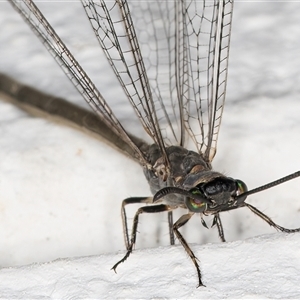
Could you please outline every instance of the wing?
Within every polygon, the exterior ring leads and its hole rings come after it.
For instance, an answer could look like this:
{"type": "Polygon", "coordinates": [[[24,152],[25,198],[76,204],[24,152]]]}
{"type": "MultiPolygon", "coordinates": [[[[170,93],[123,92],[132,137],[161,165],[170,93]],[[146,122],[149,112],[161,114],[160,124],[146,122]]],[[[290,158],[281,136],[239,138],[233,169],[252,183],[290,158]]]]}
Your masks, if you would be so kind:
{"type": "Polygon", "coordinates": [[[144,61],[135,28],[136,26],[132,18],[127,1],[122,0],[110,1],[101,0],[97,1],[89,0],[81,0],[96,36],[115,74],[140,121],[145,130],[159,147],[164,158],[166,166],[168,163],[168,157],[166,154],[165,144],[163,139],[155,105],[146,67],[144,61]]]}
{"type": "MultiPolygon", "coordinates": [[[[99,0],[98,2],[81,0],[100,44],[122,87],[145,130],[161,150],[166,165],[169,165],[165,147],[169,145],[178,145],[185,146],[187,136],[191,137],[197,149],[207,161],[211,161],[215,155],[217,139],[223,110],[226,87],[228,58],[233,2],[228,0],[218,1],[171,0],[167,1],[126,1],[122,0],[108,1],[99,0]]],[[[28,0],[24,1],[25,5],[15,0],[10,0],[19,12],[23,16],[59,63],[71,80],[94,110],[135,152],[143,165],[147,164],[147,159],[123,128],[99,92],[43,16],[32,2],[28,0]]]]}
{"type": "Polygon", "coordinates": [[[104,52],[128,98],[146,131],[159,146],[161,150],[165,155],[165,146],[172,145],[179,145],[184,146],[189,135],[199,151],[207,161],[211,161],[215,155],[217,139],[223,110],[226,89],[228,56],[233,5],[232,1],[180,1],[176,0],[166,1],[95,1],[81,0],[96,35],[104,52]]]}
{"type": "Polygon", "coordinates": [[[189,134],[199,150],[203,155],[206,160],[211,162],[216,152],[217,141],[224,105],[227,81],[228,61],[233,7],[233,1],[229,0],[223,1],[192,1],[187,7],[187,35],[193,38],[188,46],[190,50],[188,56],[189,68],[188,92],[183,96],[185,100],[185,125],[189,134]],[[191,121],[196,120],[196,127],[191,121]]]}
{"type": "Polygon", "coordinates": [[[13,0],[9,0],[12,5],[30,26],[35,33],[58,63],[65,73],[87,102],[105,124],[111,128],[123,141],[131,147],[141,164],[145,166],[148,165],[147,159],[145,158],[144,154],[137,146],[127,133],[113,113],[111,109],[93,83],[65,45],[40,11],[31,0],[19,1],[13,0]]]}

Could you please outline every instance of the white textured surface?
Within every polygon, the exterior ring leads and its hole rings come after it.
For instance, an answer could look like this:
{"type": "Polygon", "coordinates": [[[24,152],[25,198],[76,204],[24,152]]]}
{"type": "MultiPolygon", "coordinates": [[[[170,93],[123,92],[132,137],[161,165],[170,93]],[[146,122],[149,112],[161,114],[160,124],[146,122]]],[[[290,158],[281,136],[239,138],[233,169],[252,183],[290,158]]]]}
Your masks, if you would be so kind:
{"type": "MultiPolygon", "coordinates": [[[[0,265],[4,267],[0,272],[0,297],[5,298],[70,298],[74,297],[91,298],[293,298],[299,298],[300,262],[299,246],[300,238],[298,234],[287,235],[275,232],[245,209],[223,214],[225,234],[230,243],[219,244],[215,228],[209,231],[201,226],[199,218],[195,218],[181,230],[200,259],[204,282],[208,288],[196,289],[196,273],[182,247],[157,247],[168,244],[166,216],[141,216],[137,249],[124,265],[120,266],[116,275],[109,269],[124,253],[120,212],[120,203],[125,197],[149,195],[149,189],[140,167],[107,146],[70,128],[32,117],[4,102],[0,102],[0,265]],[[54,260],[64,258],[58,261],[19,267],[7,267],[54,260]],[[79,256],[85,258],[65,258],[79,256]]],[[[242,179],[252,188],[299,170],[300,126],[300,54],[300,29],[298,17],[300,3],[237,2],[235,6],[227,99],[214,168],[236,178],[242,179]]],[[[23,82],[79,103],[84,103],[43,47],[7,2],[0,2],[0,71],[10,75],[23,82]]],[[[80,21],[85,18],[76,0],[72,2],[40,3],[53,25],[67,42],[122,120],[130,126],[131,112],[124,109],[122,98],[93,37],[87,23],[85,28],[80,21]]],[[[251,197],[247,201],[256,206],[282,226],[291,228],[300,226],[299,179],[251,197]]]]}
{"type": "Polygon", "coordinates": [[[192,245],[197,255],[201,258],[203,277],[206,287],[196,288],[196,275],[190,262],[179,246],[173,247],[160,247],[152,249],[137,250],[126,265],[120,266],[118,274],[114,274],[110,269],[119,255],[113,254],[56,260],[52,262],[12,268],[3,269],[0,273],[0,298],[58,299],[101,299],[105,298],[114,299],[124,298],[131,299],[176,299],[214,299],[218,298],[225,299],[248,298],[265,299],[269,298],[274,299],[299,298],[299,278],[300,260],[299,255],[300,240],[298,235],[280,234],[264,235],[250,239],[222,244],[208,244],[200,246],[192,245]]]}

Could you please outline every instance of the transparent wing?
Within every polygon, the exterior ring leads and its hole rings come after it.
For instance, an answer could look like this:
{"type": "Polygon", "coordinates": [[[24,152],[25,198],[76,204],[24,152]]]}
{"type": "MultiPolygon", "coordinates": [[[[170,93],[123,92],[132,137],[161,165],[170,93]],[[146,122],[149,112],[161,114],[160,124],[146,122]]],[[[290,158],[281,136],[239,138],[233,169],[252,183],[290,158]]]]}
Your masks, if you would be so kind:
{"type": "Polygon", "coordinates": [[[30,26],[48,50],[56,60],[60,66],[87,102],[97,114],[105,123],[108,126],[130,146],[134,151],[138,159],[143,165],[148,165],[147,160],[142,152],[132,140],[113,113],[105,100],[76,60],[53,29],[39,10],[32,1],[28,0],[23,1],[9,0],[13,6],[20,14],[30,26]]]}
{"type": "MultiPolygon", "coordinates": [[[[176,42],[174,33],[183,28],[177,29],[178,24],[182,24],[182,13],[178,13],[181,7],[176,5],[176,14],[181,17],[180,21],[176,20],[174,5],[177,1],[104,1],[82,0],[85,9],[93,29],[106,56],[137,115],[146,131],[159,146],[163,154],[166,154],[165,145],[178,144],[183,145],[182,139],[184,135],[182,97],[174,97],[174,91],[182,86],[177,81],[177,86],[173,85],[176,80],[178,53],[174,46],[176,42]],[[169,15],[169,7],[174,11],[169,15]]],[[[165,163],[169,159],[164,155],[165,163]]]]}
{"type": "Polygon", "coordinates": [[[98,0],[100,1],[86,0],[81,0],[96,36],[114,72],[145,130],[159,147],[163,155],[166,164],[168,164],[168,158],[166,154],[165,145],[158,120],[156,108],[153,99],[150,84],[135,29],[136,26],[132,18],[127,1],[122,0],[110,1],[98,0]]]}
{"type": "MultiPolygon", "coordinates": [[[[129,6],[136,35],[150,87],[151,103],[154,107],[161,132],[165,145],[178,145],[185,146],[187,136],[190,136],[198,151],[202,153],[207,161],[211,161],[215,155],[217,141],[224,104],[226,88],[228,59],[233,5],[232,1],[197,1],[193,0],[185,1],[172,0],[164,1],[132,1],[127,1],[129,6]]],[[[123,79],[126,90],[130,84],[136,85],[133,80],[129,85],[127,80],[123,79]]],[[[137,98],[136,106],[138,109],[142,106],[137,98]]]]}
{"type": "Polygon", "coordinates": [[[190,70],[187,90],[191,92],[184,93],[185,125],[197,148],[209,162],[212,160],[216,152],[217,141],[224,105],[226,89],[231,28],[233,5],[233,1],[226,0],[224,1],[191,1],[187,6],[187,17],[186,21],[187,27],[187,36],[195,38],[190,39],[188,59],[190,66],[187,68],[190,70]],[[193,120],[196,121],[195,125],[193,120]]]}
{"type": "MultiPolygon", "coordinates": [[[[211,161],[215,155],[226,90],[227,71],[233,3],[229,0],[217,1],[174,0],[162,1],[126,1],[122,0],[108,1],[93,1],[81,0],[100,44],[139,119],[146,131],[159,146],[166,164],[168,163],[165,146],[172,145],[185,146],[186,137],[190,136],[197,149],[207,161],[211,161]]],[[[118,121],[101,95],[39,11],[30,0],[25,0],[26,7],[20,1],[10,0],[31,26],[88,102],[101,118],[119,134],[125,142],[133,148],[142,163],[146,164],[145,158],[118,121]]]]}

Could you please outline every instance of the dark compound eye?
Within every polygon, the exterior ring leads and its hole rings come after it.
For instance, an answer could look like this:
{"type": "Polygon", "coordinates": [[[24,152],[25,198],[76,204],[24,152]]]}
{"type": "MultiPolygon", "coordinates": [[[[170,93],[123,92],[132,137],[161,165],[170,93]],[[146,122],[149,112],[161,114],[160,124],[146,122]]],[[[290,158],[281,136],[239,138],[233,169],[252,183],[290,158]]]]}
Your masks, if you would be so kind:
{"type": "MultiPolygon", "coordinates": [[[[248,189],[246,185],[243,181],[239,180],[235,180],[236,182],[237,189],[236,194],[236,196],[242,195],[244,193],[248,191],[248,189]]],[[[239,197],[239,201],[237,202],[244,202],[246,200],[247,196],[243,197],[239,197]]]]}
{"type": "Polygon", "coordinates": [[[189,192],[195,195],[197,195],[197,199],[195,199],[188,197],[186,198],[185,203],[190,212],[200,213],[203,212],[207,209],[207,200],[205,197],[198,188],[194,188],[189,191],[189,192]],[[201,201],[201,197],[203,197],[203,201],[201,201]],[[200,200],[199,198],[200,195],[200,200]]]}

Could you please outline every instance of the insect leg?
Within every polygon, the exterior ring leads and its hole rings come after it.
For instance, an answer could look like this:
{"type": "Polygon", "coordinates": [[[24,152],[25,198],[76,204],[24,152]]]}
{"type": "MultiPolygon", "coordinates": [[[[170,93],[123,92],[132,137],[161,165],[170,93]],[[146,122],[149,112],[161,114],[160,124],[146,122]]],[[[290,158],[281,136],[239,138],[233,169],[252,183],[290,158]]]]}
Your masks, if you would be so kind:
{"type": "MultiPolygon", "coordinates": [[[[160,212],[169,211],[174,209],[177,207],[172,207],[168,205],[163,204],[159,204],[159,205],[148,206],[140,207],[137,211],[134,217],[132,231],[130,241],[128,246],[127,251],[124,257],[111,268],[116,272],[116,269],[119,264],[123,262],[128,258],[132,251],[136,241],[137,228],[138,226],[139,215],[143,213],[156,213],[160,212]]],[[[143,203],[143,201],[139,201],[141,202],[135,202],[137,203],[143,203]]],[[[146,200],[149,198],[140,198],[146,200]]],[[[135,203],[134,202],[130,202],[133,203],[135,203]]]]}
{"type": "Polygon", "coordinates": [[[170,245],[174,245],[175,243],[174,233],[173,228],[173,212],[171,211],[168,212],[168,217],[169,231],[170,241],[170,245]]]}
{"type": "Polygon", "coordinates": [[[212,227],[215,225],[217,225],[219,236],[222,242],[226,242],[224,234],[224,232],[221,220],[219,213],[217,213],[214,217],[212,225],[212,227]]]}
{"type": "Polygon", "coordinates": [[[276,224],[276,223],[272,221],[270,217],[267,216],[260,211],[255,207],[247,203],[244,203],[250,210],[265,221],[271,226],[283,232],[289,233],[300,232],[300,228],[292,229],[288,229],[276,224]]]}
{"type": "Polygon", "coordinates": [[[124,239],[126,248],[128,251],[130,245],[129,238],[128,230],[127,217],[126,213],[125,206],[129,204],[152,203],[152,197],[129,197],[131,198],[127,198],[122,201],[121,214],[122,218],[123,230],[124,239]]]}
{"type": "Polygon", "coordinates": [[[204,286],[201,279],[201,273],[199,265],[197,261],[198,259],[190,248],[186,241],[181,234],[178,229],[187,223],[193,215],[193,213],[189,213],[180,217],[176,222],[173,227],[173,230],[176,236],[192,260],[194,265],[195,265],[198,276],[199,283],[198,287],[200,286],[204,286]]]}

